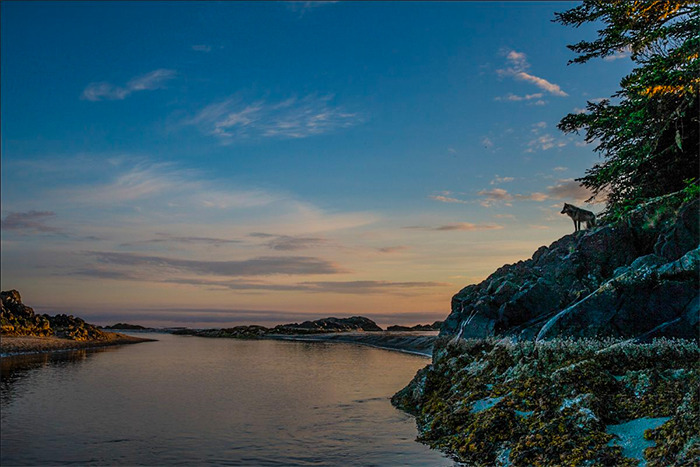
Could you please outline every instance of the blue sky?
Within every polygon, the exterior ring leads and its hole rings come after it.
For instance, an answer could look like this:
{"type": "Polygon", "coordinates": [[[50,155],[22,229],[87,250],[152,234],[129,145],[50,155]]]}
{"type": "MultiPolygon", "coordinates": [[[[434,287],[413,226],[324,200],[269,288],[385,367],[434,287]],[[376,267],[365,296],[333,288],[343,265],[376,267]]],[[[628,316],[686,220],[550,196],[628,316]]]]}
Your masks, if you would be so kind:
{"type": "Polygon", "coordinates": [[[192,326],[287,322],[320,316],[362,314],[385,324],[427,322],[447,316],[451,295],[505,263],[517,261],[572,230],[572,222],[558,213],[565,201],[600,211],[601,205],[584,205],[587,193],[574,183],[599,157],[575,135],[564,135],[555,128],[562,116],[585,107],[586,101],[609,97],[632,65],[624,53],[594,63],[566,66],[573,56],[565,45],[594,37],[595,27],[567,28],[552,22],[554,12],[569,9],[576,3],[286,2],[243,3],[137,2],[2,2],[2,289],[17,288],[41,312],[71,312],[101,324],[123,319],[147,324],[192,326]]]}

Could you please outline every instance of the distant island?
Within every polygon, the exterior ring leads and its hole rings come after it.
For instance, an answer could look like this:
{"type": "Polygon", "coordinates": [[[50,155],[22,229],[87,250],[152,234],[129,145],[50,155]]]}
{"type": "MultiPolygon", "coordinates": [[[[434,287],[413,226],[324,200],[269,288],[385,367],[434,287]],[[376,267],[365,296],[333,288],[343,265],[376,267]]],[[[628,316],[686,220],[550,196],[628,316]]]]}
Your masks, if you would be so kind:
{"type": "Polygon", "coordinates": [[[46,314],[36,314],[32,308],[23,304],[20,293],[16,290],[0,291],[0,334],[2,338],[0,342],[0,351],[3,356],[26,353],[32,353],[107,346],[145,342],[154,340],[133,337],[111,332],[106,332],[78,317],[71,315],[60,314],[53,316],[46,314]]]}
{"type": "Polygon", "coordinates": [[[436,321],[431,324],[419,324],[414,326],[410,326],[394,325],[387,327],[386,331],[395,332],[401,332],[424,331],[439,331],[444,321],[436,321]]]}
{"type": "MultiPolygon", "coordinates": [[[[299,323],[282,324],[271,328],[257,325],[246,325],[227,328],[198,330],[194,329],[181,329],[171,332],[178,335],[192,335],[202,337],[218,337],[231,338],[254,339],[277,335],[305,335],[358,332],[383,332],[384,330],[371,319],[361,316],[355,316],[347,318],[341,318],[331,317],[299,323]]],[[[386,331],[397,332],[426,331],[439,330],[442,322],[437,321],[432,324],[421,325],[421,324],[410,327],[397,325],[389,326],[386,331]]]]}
{"type": "Polygon", "coordinates": [[[125,323],[120,323],[122,322],[109,326],[104,326],[103,329],[118,330],[132,330],[141,331],[151,329],[140,325],[131,324],[125,323]]]}

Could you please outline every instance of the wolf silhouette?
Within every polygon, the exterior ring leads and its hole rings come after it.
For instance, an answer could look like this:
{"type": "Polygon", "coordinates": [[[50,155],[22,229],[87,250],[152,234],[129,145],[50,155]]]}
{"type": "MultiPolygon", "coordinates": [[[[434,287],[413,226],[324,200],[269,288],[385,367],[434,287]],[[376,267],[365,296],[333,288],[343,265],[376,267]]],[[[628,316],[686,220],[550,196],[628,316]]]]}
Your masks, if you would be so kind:
{"type": "Polygon", "coordinates": [[[572,205],[565,203],[563,208],[560,214],[566,214],[573,220],[575,228],[575,232],[581,230],[581,222],[586,222],[586,228],[589,229],[596,225],[596,217],[594,213],[590,211],[585,210],[572,205]]]}

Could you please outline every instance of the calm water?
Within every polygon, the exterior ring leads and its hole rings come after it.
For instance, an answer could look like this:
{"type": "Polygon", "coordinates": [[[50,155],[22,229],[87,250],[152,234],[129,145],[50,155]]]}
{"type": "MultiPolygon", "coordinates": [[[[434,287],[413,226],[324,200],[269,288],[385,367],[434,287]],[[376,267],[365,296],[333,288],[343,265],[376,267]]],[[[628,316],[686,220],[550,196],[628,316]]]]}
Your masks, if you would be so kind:
{"type": "Polygon", "coordinates": [[[80,351],[55,355],[2,359],[1,438],[0,464],[4,465],[207,464],[240,465],[411,465],[430,466],[453,465],[438,453],[414,441],[417,434],[413,418],[391,407],[388,397],[405,385],[428,360],[422,357],[348,344],[309,343],[201,338],[156,334],[157,342],[93,351],[80,351]]]}

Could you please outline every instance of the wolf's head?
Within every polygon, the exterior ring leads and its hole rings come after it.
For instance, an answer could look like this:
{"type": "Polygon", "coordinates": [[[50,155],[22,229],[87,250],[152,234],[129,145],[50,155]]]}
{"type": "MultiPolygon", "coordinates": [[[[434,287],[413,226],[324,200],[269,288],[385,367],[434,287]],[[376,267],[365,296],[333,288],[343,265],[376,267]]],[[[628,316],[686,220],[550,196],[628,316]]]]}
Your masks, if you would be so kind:
{"type": "Polygon", "coordinates": [[[561,212],[561,214],[567,214],[572,211],[572,206],[567,203],[565,203],[563,208],[561,212]]]}

